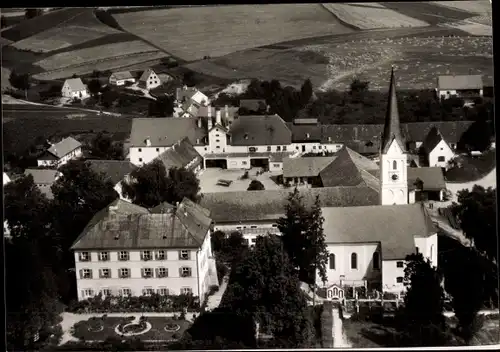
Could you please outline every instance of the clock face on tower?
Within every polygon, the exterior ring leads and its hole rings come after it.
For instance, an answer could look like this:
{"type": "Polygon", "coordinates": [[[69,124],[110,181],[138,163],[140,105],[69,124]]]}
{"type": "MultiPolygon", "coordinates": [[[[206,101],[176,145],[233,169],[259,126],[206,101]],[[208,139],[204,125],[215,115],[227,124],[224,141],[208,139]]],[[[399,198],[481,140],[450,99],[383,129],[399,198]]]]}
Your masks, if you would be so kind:
{"type": "Polygon", "coordinates": [[[391,177],[392,180],[394,181],[398,180],[398,175],[397,174],[393,174],[391,177]]]}

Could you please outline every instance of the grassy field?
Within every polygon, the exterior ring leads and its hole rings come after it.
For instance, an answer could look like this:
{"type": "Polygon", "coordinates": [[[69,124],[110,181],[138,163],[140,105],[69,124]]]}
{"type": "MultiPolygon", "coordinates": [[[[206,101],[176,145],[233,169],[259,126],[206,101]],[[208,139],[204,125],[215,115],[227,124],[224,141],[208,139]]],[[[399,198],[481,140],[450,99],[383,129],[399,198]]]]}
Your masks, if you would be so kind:
{"type": "Polygon", "coordinates": [[[464,11],[481,15],[490,15],[491,17],[492,11],[492,3],[488,0],[476,0],[472,1],[432,1],[432,3],[441,6],[453,9],[464,11]]]}
{"type": "Polygon", "coordinates": [[[97,39],[107,35],[119,33],[117,30],[105,25],[98,20],[95,16],[92,8],[86,8],[83,12],[70,20],[58,26],[51,28],[19,41],[13,44],[13,47],[24,50],[29,50],[37,52],[48,52],[80,44],[89,41],[97,39]]]}
{"type": "Polygon", "coordinates": [[[205,56],[222,56],[237,51],[289,40],[332,34],[349,33],[353,30],[343,25],[330,13],[319,4],[282,4],[278,5],[243,5],[211,7],[176,8],[118,14],[114,16],[120,26],[134,34],[151,42],[173,55],[189,61],[201,59],[205,56]]]}
{"type": "Polygon", "coordinates": [[[460,9],[440,6],[430,2],[405,2],[399,1],[397,2],[383,2],[379,3],[386,7],[409,17],[426,22],[431,25],[438,25],[451,22],[460,21],[471,17],[476,14],[460,9]]]}
{"type": "Polygon", "coordinates": [[[359,29],[399,28],[402,27],[418,27],[427,26],[428,23],[402,14],[396,11],[387,8],[377,3],[354,3],[346,4],[332,3],[322,4],[328,10],[337,17],[344,22],[359,29]]]}

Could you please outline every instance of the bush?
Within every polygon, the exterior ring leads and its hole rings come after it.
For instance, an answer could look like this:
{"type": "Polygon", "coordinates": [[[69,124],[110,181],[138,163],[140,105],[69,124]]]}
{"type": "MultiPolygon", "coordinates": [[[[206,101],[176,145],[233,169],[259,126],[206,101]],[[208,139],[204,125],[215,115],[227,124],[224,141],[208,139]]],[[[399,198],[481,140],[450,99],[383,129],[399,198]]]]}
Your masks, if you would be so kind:
{"type": "Polygon", "coordinates": [[[229,270],[227,266],[222,261],[218,260],[216,262],[216,269],[219,282],[219,285],[221,285],[224,278],[228,272],[229,270]]]}
{"type": "Polygon", "coordinates": [[[249,178],[249,174],[248,171],[245,171],[243,175],[241,177],[242,180],[248,179],[249,178]]]}

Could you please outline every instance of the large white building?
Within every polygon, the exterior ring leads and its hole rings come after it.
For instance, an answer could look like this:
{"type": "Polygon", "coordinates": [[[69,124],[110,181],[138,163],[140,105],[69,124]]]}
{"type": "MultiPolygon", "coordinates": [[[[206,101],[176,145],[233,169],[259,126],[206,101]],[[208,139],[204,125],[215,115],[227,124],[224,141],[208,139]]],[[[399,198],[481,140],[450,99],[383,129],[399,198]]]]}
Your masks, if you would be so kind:
{"type": "Polygon", "coordinates": [[[83,300],[100,293],[104,295],[137,296],[158,293],[164,295],[189,293],[202,298],[211,285],[218,284],[215,262],[212,256],[210,237],[210,228],[211,220],[207,210],[190,201],[185,199],[176,207],[168,211],[149,210],[119,199],[96,214],[72,246],[75,256],[78,299],[83,300]]]}

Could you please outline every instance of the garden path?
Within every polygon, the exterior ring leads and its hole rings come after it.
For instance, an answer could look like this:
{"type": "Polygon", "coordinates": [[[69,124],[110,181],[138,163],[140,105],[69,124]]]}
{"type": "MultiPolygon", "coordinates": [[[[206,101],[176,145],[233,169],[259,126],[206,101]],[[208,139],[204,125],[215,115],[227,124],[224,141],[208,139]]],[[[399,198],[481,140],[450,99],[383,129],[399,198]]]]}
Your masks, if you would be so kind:
{"type": "Polygon", "coordinates": [[[228,279],[229,281],[229,277],[227,274],[223,279],[218,291],[216,292],[211,296],[209,296],[206,308],[209,311],[211,311],[219,306],[220,303],[223,295],[227,287],[228,279]]]}
{"type": "Polygon", "coordinates": [[[339,313],[339,309],[336,305],[332,308],[333,322],[332,326],[333,346],[335,348],[351,348],[352,346],[348,341],[343,328],[343,323],[339,313]]]}

